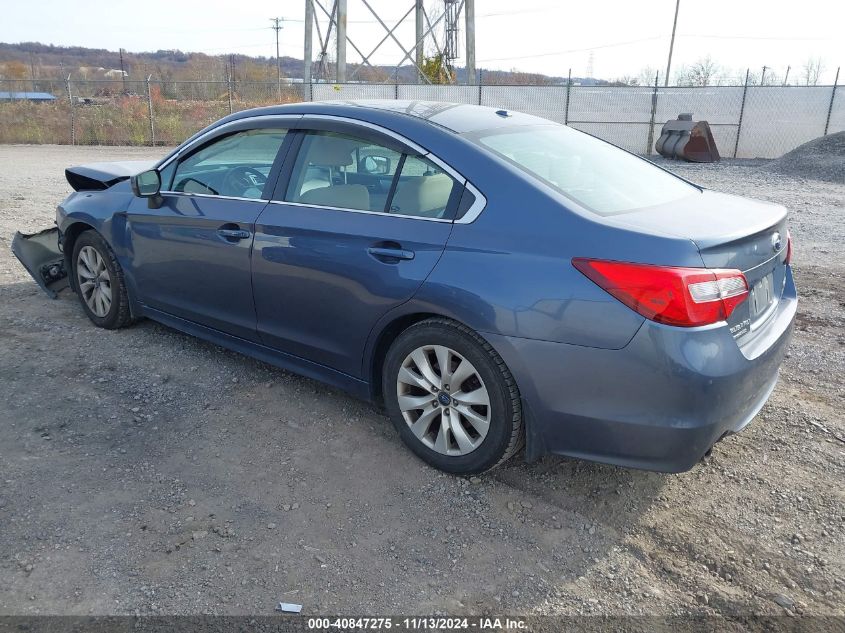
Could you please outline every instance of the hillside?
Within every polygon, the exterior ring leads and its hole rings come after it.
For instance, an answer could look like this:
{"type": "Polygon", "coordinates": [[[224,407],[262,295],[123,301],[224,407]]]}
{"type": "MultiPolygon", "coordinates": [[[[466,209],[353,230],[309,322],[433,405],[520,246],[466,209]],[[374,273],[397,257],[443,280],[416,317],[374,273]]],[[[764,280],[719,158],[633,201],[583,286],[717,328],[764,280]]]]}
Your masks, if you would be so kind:
{"type": "MultiPolygon", "coordinates": [[[[0,43],[0,79],[57,79],[71,73],[78,79],[99,79],[120,76],[121,61],[119,52],[78,46],[57,46],[35,42],[0,43]]],[[[169,81],[218,81],[226,79],[228,66],[233,64],[234,79],[244,81],[276,81],[276,58],[248,56],[240,54],[215,56],[177,50],[159,50],[151,52],[123,52],[123,67],[130,78],[140,79],[152,74],[154,78],[169,81]]],[[[549,85],[565,83],[565,76],[551,76],[522,72],[481,69],[482,83],[489,84],[549,85]]],[[[362,68],[354,79],[359,81],[413,83],[417,80],[413,65],[403,65],[397,70],[395,66],[378,66],[374,68],[362,68]]],[[[291,57],[281,57],[282,75],[287,78],[302,79],[303,60],[291,57]]],[[[604,84],[605,81],[572,77],[574,82],[604,84]]],[[[463,83],[465,75],[464,68],[456,68],[458,82],[463,83]]],[[[348,76],[352,75],[358,65],[348,63],[348,76]]],[[[318,77],[319,69],[315,62],[314,77],[318,77]]]]}

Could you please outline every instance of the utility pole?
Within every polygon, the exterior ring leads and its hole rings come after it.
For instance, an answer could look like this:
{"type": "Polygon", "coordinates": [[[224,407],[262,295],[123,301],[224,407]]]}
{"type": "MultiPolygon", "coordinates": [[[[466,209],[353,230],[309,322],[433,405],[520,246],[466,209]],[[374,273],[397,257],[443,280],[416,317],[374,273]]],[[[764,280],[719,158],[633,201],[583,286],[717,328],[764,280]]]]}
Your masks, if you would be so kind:
{"type": "Polygon", "coordinates": [[[35,74],[34,59],[34,55],[32,51],[29,52],[30,68],[32,91],[34,92],[36,91],[35,74]]]}
{"type": "Polygon", "coordinates": [[[337,43],[336,66],[336,83],[346,83],[346,63],[347,41],[347,0],[336,0],[336,35],[337,43]]]}
{"type": "Polygon", "coordinates": [[[123,91],[125,95],[127,91],[126,88],[126,74],[124,66],[124,59],[123,57],[124,49],[120,47],[119,51],[121,74],[123,85],[123,91]]]}
{"type": "Polygon", "coordinates": [[[308,100],[311,100],[312,66],[313,27],[314,19],[314,8],[311,0],[305,0],[304,49],[303,83],[305,88],[308,92],[306,94],[308,100]]]}
{"type": "Polygon", "coordinates": [[[788,82],[788,78],[791,67],[792,66],[788,65],[786,71],[783,82],[783,86],[786,86],[788,82]]]}
{"type": "Polygon", "coordinates": [[[466,40],[466,61],[465,59],[466,81],[466,85],[472,85],[476,83],[476,62],[475,39],[475,0],[466,0],[464,9],[466,40]]]}
{"type": "Polygon", "coordinates": [[[416,40],[415,51],[417,71],[417,83],[422,85],[423,81],[422,73],[419,69],[423,68],[424,58],[424,9],[423,0],[415,0],[415,34],[416,40]]]}
{"type": "Polygon", "coordinates": [[[769,67],[763,64],[762,69],[760,84],[761,86],[765,85],[765,76],[766,72],[769,67]]]}
{"type": "Polygon", "coordinates": [[[279,101],[281,101],[281,74],[280,53],[279,42],[280,32],[283,27],[281,24],[283,18],[276,17],[270,19],[275,23],[271,28],[275,31],[276,43],[277,73],[277,88],[279,101]]]}
{"type": "Polygon", "coordinates": [[[670,78],[670,73],[673,50],[676,32],[677,23],[679,10],[680,0],[676,0],[676,7],[675,12],[668,56],[666,74],[664,80],[664,87],[668,87],[670,78]]]}

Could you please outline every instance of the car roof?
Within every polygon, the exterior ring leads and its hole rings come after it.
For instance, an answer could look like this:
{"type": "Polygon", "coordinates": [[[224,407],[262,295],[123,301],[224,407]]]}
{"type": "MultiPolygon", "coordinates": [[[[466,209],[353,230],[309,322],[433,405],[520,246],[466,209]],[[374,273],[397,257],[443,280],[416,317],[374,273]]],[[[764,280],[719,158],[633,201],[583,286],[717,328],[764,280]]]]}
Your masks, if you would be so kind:
{"type": "Polygon", "coordinates": [[[485,130],[528,125],[549,124],[548,120],[519,112],[498,108],[476,105],[434,101],[412,100],[345,100],[304,102],[243,111],[228,119],[257,115],[290,114],[326,114],[347,117],[367,121],[372,119],[372,115],[379,114],[382,120],[385,114],[400,121],[409,117],[432,124],[458,134],[464,134],[485,130]]]}

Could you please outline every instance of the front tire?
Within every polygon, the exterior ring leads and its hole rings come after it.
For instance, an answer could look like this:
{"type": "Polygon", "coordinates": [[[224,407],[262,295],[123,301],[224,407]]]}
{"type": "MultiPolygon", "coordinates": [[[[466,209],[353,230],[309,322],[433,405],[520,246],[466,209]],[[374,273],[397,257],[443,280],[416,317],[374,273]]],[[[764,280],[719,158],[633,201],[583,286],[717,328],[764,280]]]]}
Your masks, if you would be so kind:
{"type": "Polygon", "coordinates": [[[508,459],[521,448],[523,441],[522,409],[519,392],[513,377],[498,353],[479,335],[465,326],[447,319],[436,318],[415,324],[400,334],[389,349],[384,364],[382,385],[385,403],[392,422],[405,443],[415,454],[434,467],[455,474],[475,474],[494,468],[508,459]]]}
{"type": "Polygon", "coordinates": [[[101,235],[92,230],[88,230],[79,235],[74,244],[72,256],[72,270],[76,291],[83,309],[88,317],[96,326],[106,329],[117,329],[129,325],[132,321],[129,306],[128,296],[122,270],[113,252],[101,235]]]}

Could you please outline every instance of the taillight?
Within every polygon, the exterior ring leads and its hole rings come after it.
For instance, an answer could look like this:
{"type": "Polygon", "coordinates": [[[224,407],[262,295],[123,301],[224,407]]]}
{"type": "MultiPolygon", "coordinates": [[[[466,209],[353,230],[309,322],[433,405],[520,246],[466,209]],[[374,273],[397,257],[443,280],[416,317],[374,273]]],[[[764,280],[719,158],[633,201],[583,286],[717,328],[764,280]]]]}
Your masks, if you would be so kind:
{"type": "Polygon", "coordinates": [[[664,324],[685,327],[701,326],[726,320],[738,304],[748,296],[747,280],[741,271],[733,270],[698,268],[672,267],[580,258],[573,258],[573,266],[614,297],[646,318],[664,324]]]}
{"type": "Polygon", "coordinates": [[[790,265],[793,255],[793,243],[790,231],[787,231],[787,245],[786,254],[784,262],[785,265],[790,265]]]}

